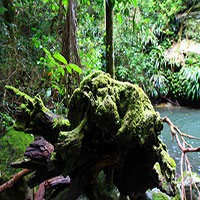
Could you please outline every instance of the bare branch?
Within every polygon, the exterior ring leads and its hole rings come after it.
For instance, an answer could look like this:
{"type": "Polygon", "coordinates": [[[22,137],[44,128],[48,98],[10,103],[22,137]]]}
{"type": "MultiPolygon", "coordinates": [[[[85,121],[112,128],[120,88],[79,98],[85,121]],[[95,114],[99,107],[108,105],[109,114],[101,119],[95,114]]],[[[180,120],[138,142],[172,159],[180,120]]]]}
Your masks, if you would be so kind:
{"type": "MultiPolygon", "coordinates": [[[[178,134],[180,135],[182,139],[184,144],[186,144],[186,142],[183,137],[187,137],[187,138],[200,140],[200,138],[199,138],[189,135],[182,133],[177,126],[176,127],[166,115],[163,119],[162,117],[162,121],[167,123],[169,125],[172,135],[172,143],[173,141],[173,137],[175,136],[177,142],[180,149],[184,152],[196,152],[200,151],[200,146],[195,148],[187,148],[183,147],[183,146],[180,141],[178,135],[178,134]]],[[[187,144],[187,146],[188,146],[192,147],[191,146],[187,144]]]]}
{"type": "Polygon", "coordinates": [[[12,187],[14,184],[20,180],[25,176],[33,172],[32,170],[28,169],[23,169],[22,171],[14,175],[12,179],[0,186],[0,192],[1,192],[7,189],[12,187]]]}
{"type": "Polygon", "coordinates": [[[197,183],[192,183],[192,175],[191,164],[188,159],[187,154],[187,152],[199,152],[200,150],[200,146],[195,148],[194,148],[189,144],[188,144],[184,138],[185,137],[192,139],[200,140],[200,138],[199,138],[189,135],[182,133],[177,126],[176,127],[166,115],[163,119],[162,117],[162,121],[168,124],[170,128],[172,136],[172,143],[173,141],[173,137],[175,136],[177,143],[182,152],[181,161],[181,200],[186,200],[185,184],[184,180],[184,176],[183,163],[185,158],[185,167],[187,172],[188,170],[191,176],[190,181],[190,199],[192,200],[192,184],[194,184],[196,188],[199,195],[199,200],[200,198],[200,193],[196,184],[197,183]],[[182,143],[182,145],[180,141],[179,136],[181,137],[182,143]],[[186,148],[186,144],[187,146],[189,148],[186,148]]]}

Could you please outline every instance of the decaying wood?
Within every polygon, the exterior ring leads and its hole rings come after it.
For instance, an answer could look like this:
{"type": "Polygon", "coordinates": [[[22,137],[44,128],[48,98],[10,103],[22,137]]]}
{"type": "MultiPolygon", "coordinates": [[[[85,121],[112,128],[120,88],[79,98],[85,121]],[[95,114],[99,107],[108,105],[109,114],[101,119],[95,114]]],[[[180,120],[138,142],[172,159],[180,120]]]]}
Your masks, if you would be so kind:
{"type": "Polygon", "coordinates": [[[54,146],[48,142],[42,137],[36,137],[34,143],[33,141],[27,149],[26,147],[26,150],[24,154],[24,156],[28,157],[34,160],[46,161],[47,163],[50,159],[51,155],[54,150],[54,146]]]}
{"type": "Polygon", "coordinates": [[[28,180],[28,184],[30,188],[32,188],[44,181],[55,176],[59,175],[60,171],[60,168],[63,166],[59,163],[58,163],[50,161],[50,158],[54,149],[54,146],[48,142],[42,137],[36,137],[34,141],[26,149],[24,155],[29,158],[20,159],[17,161],[11,164],[12,167],[17,168],[27,168],[35,171],[34,175],[28,180]]]}
{"type": "Polygon", "coordinates": [[[70,184],[70,179],[68,175],[65,179],[63,176],[58,176],[56,177],[55,177],[51,179],[47,180],[40,184],[39,188],[35,194],[34,196],[34,200],[43,200],[45,195],[45,191],[56,187],[63,187],[63,186],[65,187],[70,184]]]}
{"type": "Polygon", "coordinates": [[[120,82],[113,79],[107,74],[102,72],[95,72],[87,77],[81,82],[80,87],[75,90],[70,100],[68,110],[68,119],[60,118],[51,113],[44,105],[40,97],[36,96],[34,99],[14,88],[7,86],[7,89],[21,98],[24,103],[20,106],[16,124],[25,131],[41,137],[36,137],[34,142],[26,149],[25,156],[26,158],[11,165],[17,168],[26,168],[34,170],[34,175],[27,181],[30,188],[40,185],[39,190],[36,195],[37,198],[43,198],[45,191],[55,186],[58,187],[64,184],[69,185],[69,189],[58,195],[63,195],[61,199],[70,200],[74,200],[82,194],[86,194],[91,200],[95,199],[94,185],[98,175],[102,172],[107,180],[113,184],[122,196],[130,196],[144,193],[147,189],[157,187],[162,188],[160,174],[166,179],[166,185],[171,185],[164,189],[169,195],[173,195],[177,189],[175,181],[175,168],[168,159],[171,159],[167,152],[166,147],[158,137],[163,127],[163,123],[159,115],[153,108],[150,101],[144,92],[138,86],[127,83],[120,82]],[[70,184],[65,182],[62,178],[55,181],[46,181],[61,175],[70,177],[70,184]],[[160,165],[155,170],[155,165],[160,165]]]}
{"type": "Polygon", "coordinates": [[[45,182],[41,183],[37,191],[34,196],[34,200],[43,200],[45,195],[45,182]]]}
{"type": "Polygon", "coordinates": [[[23,169],[22,171],[14,175],[12,179],[0,186],[0,192],[1,192],[9,188],[11,188],[11,187],[25,176],[33,172],[32,170],[28,169],[23,169]]]}
{"type": "Polygon", "coordinates": [[[64,130],[68,130],[69,125],[69,121],[63,117],[57,115],[45,107],[39,95],[37,95],[33,98],[31,97],[11,86],[6,86],[6,90],[17,97],[21,102],[21,104],[16,110],[15,116],[16,116],[14,127],[16,130],[23,131],[26,133],[34,134],[36,136],[43,136],[46,140],[52,144],[56,143],[58,139],[60,131],[64,130]]]}

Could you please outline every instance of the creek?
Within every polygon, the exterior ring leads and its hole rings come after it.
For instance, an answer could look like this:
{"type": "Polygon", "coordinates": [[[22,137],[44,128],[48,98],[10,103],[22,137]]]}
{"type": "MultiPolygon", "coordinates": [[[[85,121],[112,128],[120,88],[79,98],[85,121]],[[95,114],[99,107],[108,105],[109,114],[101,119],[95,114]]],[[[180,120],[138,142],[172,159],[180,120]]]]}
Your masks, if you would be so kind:
{"type": "MultiPolygon", "coordinates": [[[[178,126],[181,132],[187,134],[195,136],[200,138],[200,109],[194,109],[183,107],[171,107],[169,108],[165,107],[163,108],[155,107],[155,110],[159,112],[161,116],[162,117],[167,116],[171,120],[174,125],[178,126]]],[[[171,157],[175,160],[177,167],[177,173],[180,174],[180,169],[181,153],[182,153],[177,144],[175,139],[174,137],[174,141],[172,144],[172,138],[169,127],[165,122],[164,124],[164,128],[160,136],[163,142],[167,145],[168,151],[171,157]]],[[[188,157],[193,167],[192,171],[198,173],[199,176],[200,174],[200,152],[191,152],[193,153],[188,153],[188,157]]],[[[198,140],[190,139],[186,139],[186,141],[194,147],[196,147],[200,146],[200,141],[198,140]]]]}

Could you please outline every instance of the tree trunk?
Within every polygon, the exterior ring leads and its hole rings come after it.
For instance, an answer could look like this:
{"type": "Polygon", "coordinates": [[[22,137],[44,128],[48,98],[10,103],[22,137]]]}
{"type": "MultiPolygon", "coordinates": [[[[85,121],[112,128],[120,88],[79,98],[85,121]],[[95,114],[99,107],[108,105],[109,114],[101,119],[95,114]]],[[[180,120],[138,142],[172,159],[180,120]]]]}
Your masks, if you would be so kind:
{"type": "Polygon", "coordinates": [[[106,3],[106,72],[110,74],[113,79],[115,77],[114,70],[114,48],[113,31],[113,13],[114,1],[110,0],[107,0],[106,3]]]}
{"type": "MultiPolygon", "coordinates": [[[[74,0],[69,0],[68,2],[68,6],[67,13],[66,17],[63,31],[62,44],[62,54],[66,59],[68,63],[72,63],[77,65],[81,68],[81,64],[79,55],[77,42],[76,35],[76,21],[75,4],[74,0]]],[[[72,94],[77,85],[78,84],[80,83],[80,77],[78,73],[73,71],[72,70],[72,74],[66,75],[63,81],[65,85],[69,95],[73,95],[72,94]]],[[[68,74],[67,72],[66,70],[66,74],[68,74]]]]}

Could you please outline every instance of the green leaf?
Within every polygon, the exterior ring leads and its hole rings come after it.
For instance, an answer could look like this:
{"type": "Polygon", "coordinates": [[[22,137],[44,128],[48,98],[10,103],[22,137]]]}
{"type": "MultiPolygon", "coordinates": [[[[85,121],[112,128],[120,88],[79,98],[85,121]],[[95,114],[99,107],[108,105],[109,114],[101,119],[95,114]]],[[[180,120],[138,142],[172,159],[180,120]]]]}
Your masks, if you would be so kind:
{"type": "Polygon", "coordinates": [[[67,65],[65,67],[70,74],[72,73],[72,72],[71,68],[67,65]]]}
{"type": "Polygon", "coordinates": [[[65,73],[65,72],[61,64],[57,69],[56,71],[57,73],[61,73],[63,77],[65,73]]]}
{"type": "Polygon", "coordinates": [[[54,84],[52,84],[52,88],[53,87],[58,90],[58,92],[62,94],[63,96],[64,93],[62,89],[63,88],[61,88],[58,86],[54,84]]]}
{"type": "Polygon", "coordinates": [[[33,31],[37,31],[37,29],[33,27],[31,28],[33,31]]]}
{"type": "Polygon", "coordinates": [[[67,6],[68,4],[68,0],[63,0],[62,3],[63,5],[67,6]]]}
{"type": "Polygon", "coordinates": [[[47,55],[51,56],[51,53],[45,48],[43,48],[43,49],[47,55]]]}
{"type": "Polygon", "coordinates": [[[119,14],[117,14],[117,18],[119,23],[121,24],[122,22],[122,16],[119,14]]]}
{"type": "Polygon", "coordinates": [[[55,5],[53,3],[52,8],[52,10],[55,11],[55,5]]]}
{"type": "Polygon", "coordinates": [[[45,48],[43,48],[43,49],[47,55],[50,61],[54,64],[58,65],[60,64],[56,63],[50,52],[45,48]]]}
{"type": "Polygon", "coordinates": [[[108,45],[107,49],[107,53],[108,51],[109,53],[110,45],[108,45]]]}
{"type": "Polygon", "coordinates": [[[74,64],[69,64],[69,67],[73,68],[72,69],[80,74],[82,73],[82,69],[78,66],[74,64]]]}
{"type": "Polygon", "coordinates": [[[4,7],[0,7],[0,15],[3,15],[5,11],[6,13],[7,9],[4,7]]]}
{"type": "Polygon", "coordinates": [[[35,42],[35,47],[38,48],[40,43],[37,39],[35,42]]]}
{"type": "Polygon", "coordinates": [[[52,56],[64,64],[68,65],[66,64],[68,64],[67,61],[60,53],[57,52],[52,56]]]}
{"type": "Polygon", "coordinates": [[[86,2],[86,0],[81,0],[81,4],[85,4],[86,2]]]}

